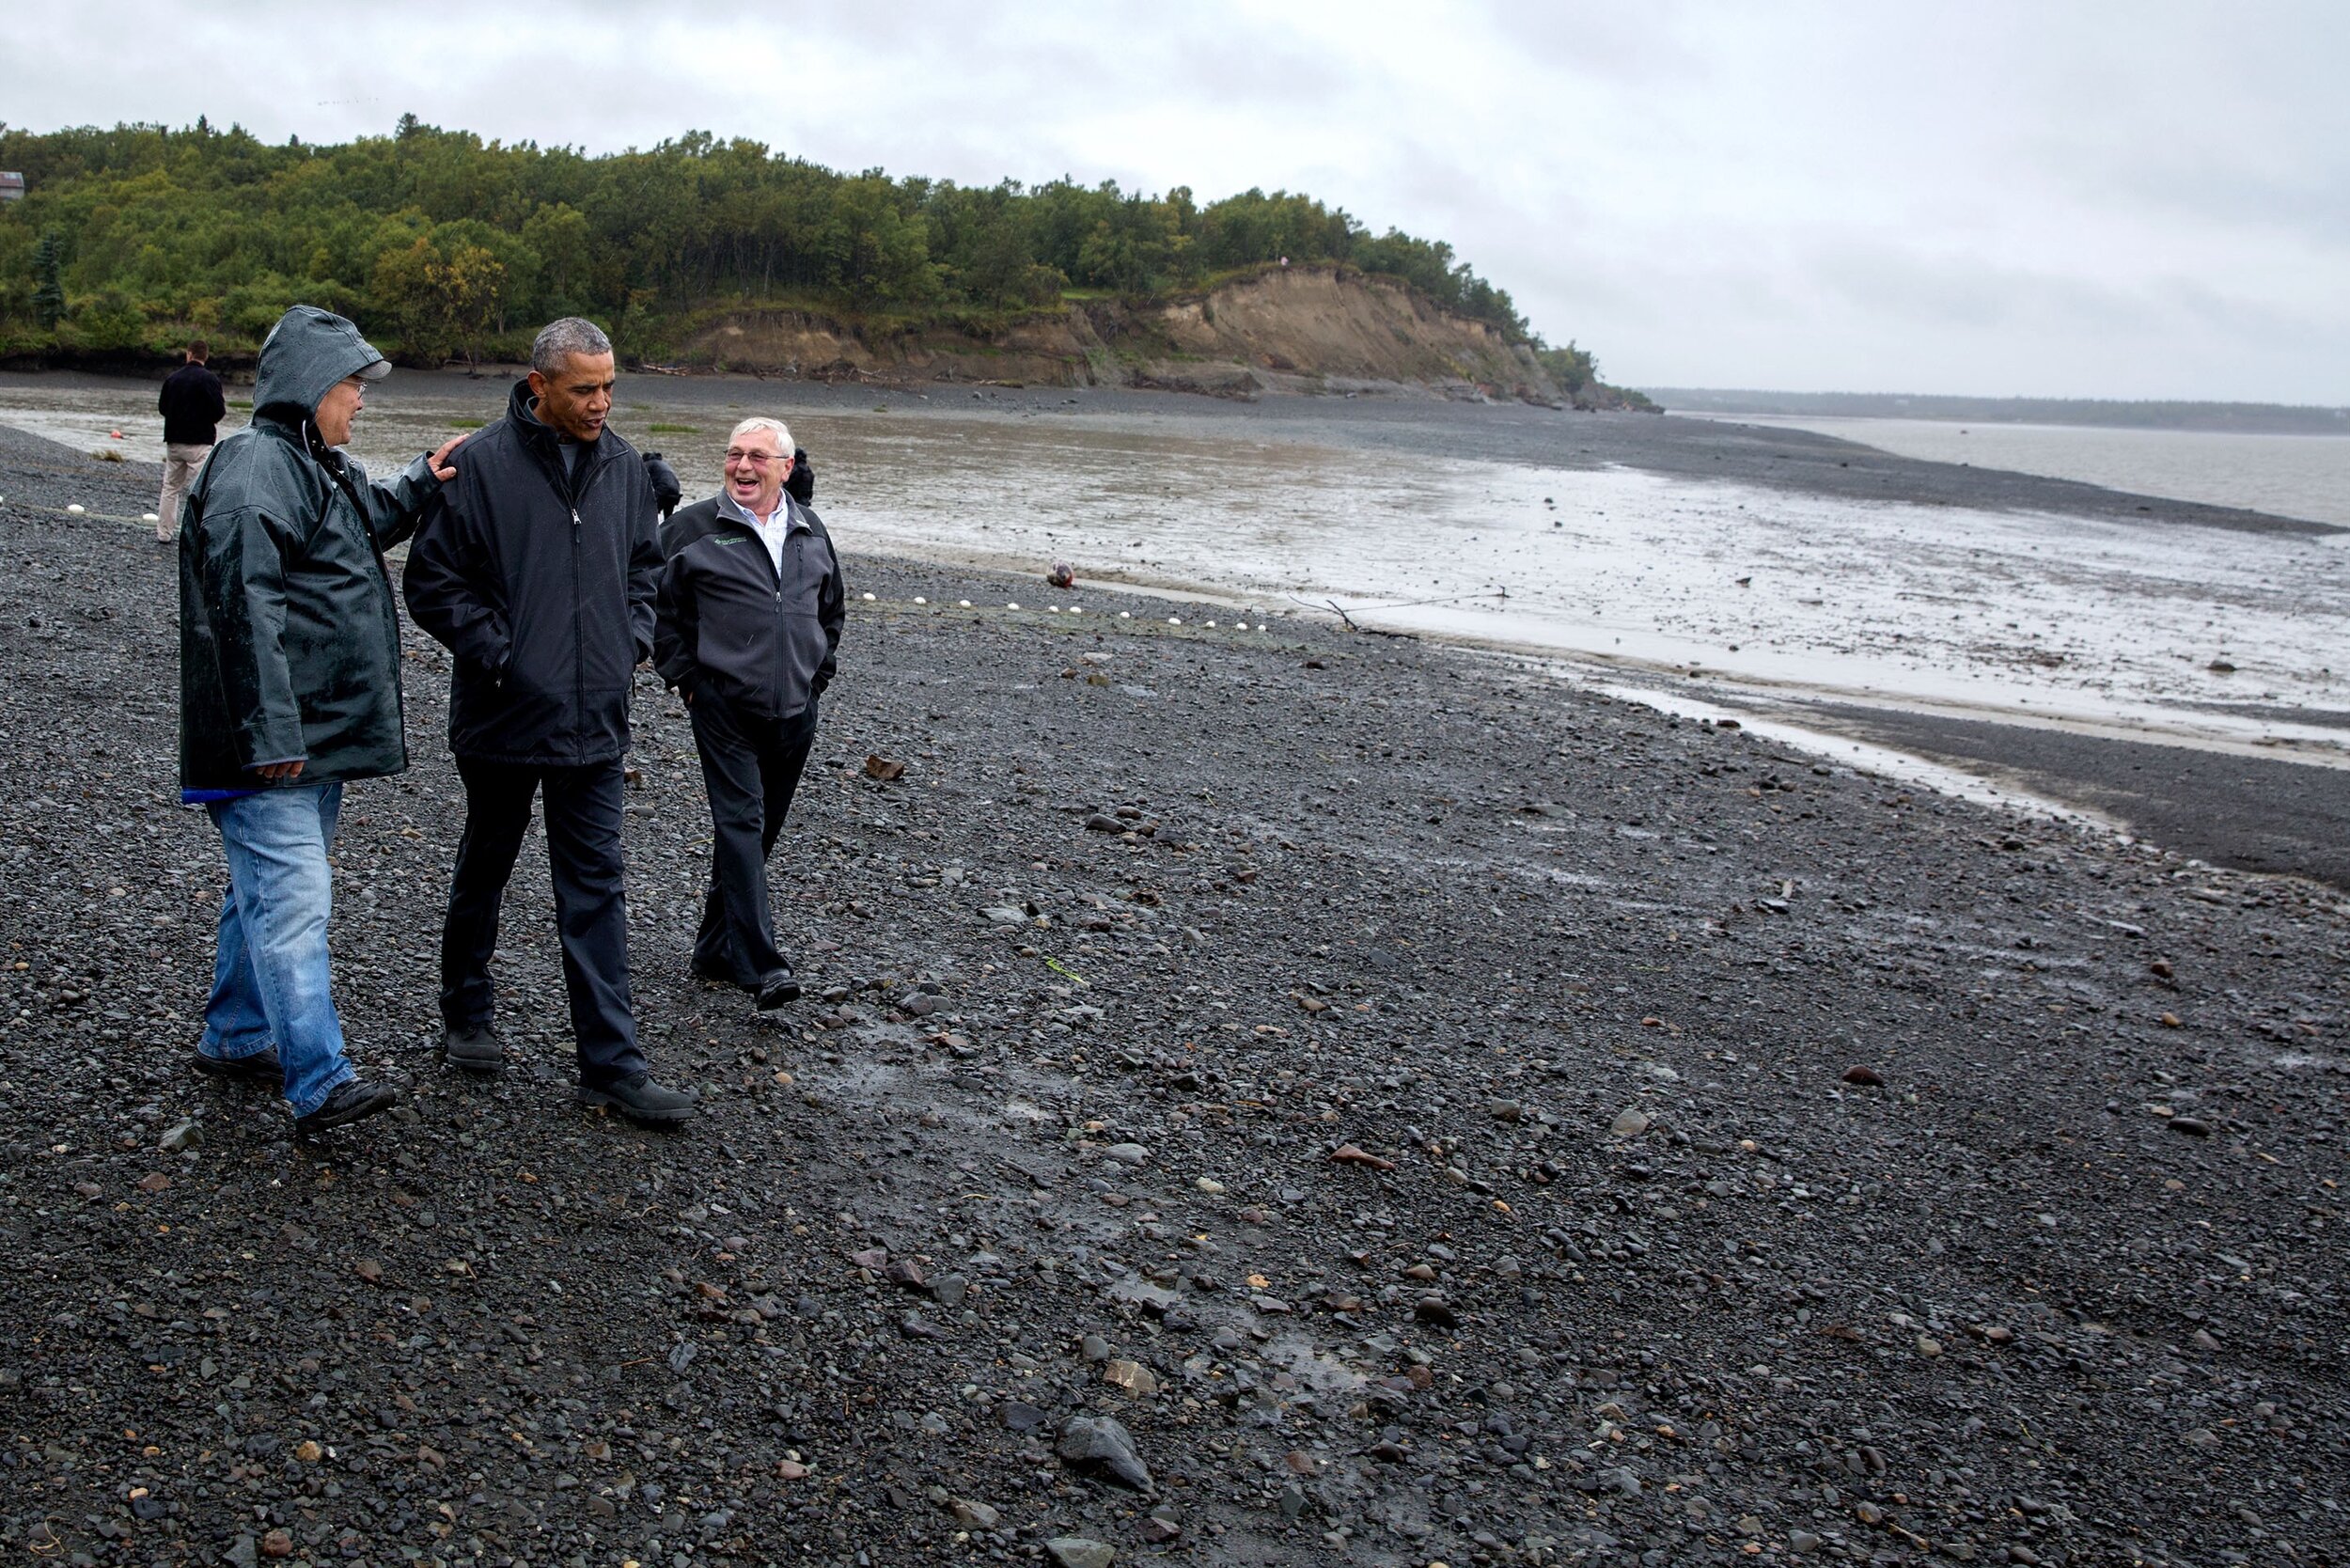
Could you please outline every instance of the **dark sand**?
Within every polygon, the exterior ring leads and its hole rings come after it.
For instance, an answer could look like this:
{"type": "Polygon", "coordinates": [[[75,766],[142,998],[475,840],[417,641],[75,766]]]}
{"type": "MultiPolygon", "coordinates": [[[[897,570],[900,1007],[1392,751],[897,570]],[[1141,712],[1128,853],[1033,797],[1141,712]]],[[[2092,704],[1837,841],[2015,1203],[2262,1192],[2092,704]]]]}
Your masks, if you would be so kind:
{"type": "Polygon", "coordinates": [[[1794,721],[2013,784],[2042,797],[2081,807],[2128,825],[2133,835],[2188,856],[2232,868],[2312,878],[2350,890],[2350,770],[2184,746],[2119,740],[2046,729],[1839,704],[1807,703],[1793,709],[1794,721]]]}

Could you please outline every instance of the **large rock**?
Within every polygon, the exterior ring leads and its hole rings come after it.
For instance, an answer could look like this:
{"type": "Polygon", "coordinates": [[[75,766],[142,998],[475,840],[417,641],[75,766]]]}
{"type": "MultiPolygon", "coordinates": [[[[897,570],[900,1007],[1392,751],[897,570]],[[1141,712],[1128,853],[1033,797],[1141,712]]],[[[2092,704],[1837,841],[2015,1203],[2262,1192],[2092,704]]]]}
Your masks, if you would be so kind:
{"type": "Polygon", "coordinates": [[[1061,1427],[1057,1450],[1061,1459],[1073,1466],[1104,1475],[1109,1479],[1133,1489],[1148,1492],[1154,1488],[1151,1471],[1138,1454],[1131,1433],[1117,1419],[1105,1417],[1072,1416],[1061,1427]]]}

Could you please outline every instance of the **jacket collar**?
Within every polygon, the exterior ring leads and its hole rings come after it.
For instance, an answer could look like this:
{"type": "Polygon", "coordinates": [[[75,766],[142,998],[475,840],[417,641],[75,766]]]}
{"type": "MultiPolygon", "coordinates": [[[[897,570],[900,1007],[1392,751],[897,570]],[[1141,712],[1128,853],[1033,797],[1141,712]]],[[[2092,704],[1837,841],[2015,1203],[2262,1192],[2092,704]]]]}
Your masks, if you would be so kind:
{"type": "MultiPolygon", "coordinates": [[[[540,420],[535,412],[536,400],[530,390],[527,377],[516,382],[509,395],[508,420],[521,440],[558,471],[562,471],[561,435],[556,429],[540,420]]],[[[583,451],[583,463],[592,466],[610,449],[601,438],[583,451]]]]}
{"type": "MultiPolygon", "coordinates": [[[[747,527],[755,533],[761,532],[760,525],[755,514],[751,513],[722,489],[717,498],[717,512],[721,518],[747,527]]],[[[779,495],[779,506],[788,519],[787,537],[791,533],[811,527],[811,524],[787,491],[779,495]]]]}

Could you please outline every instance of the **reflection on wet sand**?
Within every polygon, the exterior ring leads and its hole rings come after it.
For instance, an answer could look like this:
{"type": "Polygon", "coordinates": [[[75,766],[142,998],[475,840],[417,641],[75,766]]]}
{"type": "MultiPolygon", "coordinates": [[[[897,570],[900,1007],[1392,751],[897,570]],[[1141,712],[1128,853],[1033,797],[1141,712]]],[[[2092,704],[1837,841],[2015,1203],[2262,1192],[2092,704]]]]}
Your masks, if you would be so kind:
{"type": "MultiPolygon", "coordinates": [[[[2350,535],[2263,534],[1824,495],[1602,466],[1386,450],[1376,420],[1410,420],[1410,408],[1301,418],[1091,399],[1080,411],[1047,394],[1002,408],[963,400],[637,377],[625,381],[614,427],[675,463],[691,495],[714,490],[726,431],[743,412],[780,412],[817,461],[820,508],[846,547],[1030,572],[1064,557],[1087,579],[1197,593],[1234,604],[1248,618],[1339,608],[1362,624],[1606,661],[1627,678],[1716,682],[1716,690],[1809,694],[2090,724],[2192,741],[2270,741],[2338,752],[2344,733],[2293,714],[2350,707],[2350,535]]],[[[44,434],[159,457],[146,384],[14,379],[0,388],[0,417],[44,434]]],[[[372,463],[399,462],[459,426],[500,412],[503,382],[398,376],[370,397],[355,447],[372,463]]]]}

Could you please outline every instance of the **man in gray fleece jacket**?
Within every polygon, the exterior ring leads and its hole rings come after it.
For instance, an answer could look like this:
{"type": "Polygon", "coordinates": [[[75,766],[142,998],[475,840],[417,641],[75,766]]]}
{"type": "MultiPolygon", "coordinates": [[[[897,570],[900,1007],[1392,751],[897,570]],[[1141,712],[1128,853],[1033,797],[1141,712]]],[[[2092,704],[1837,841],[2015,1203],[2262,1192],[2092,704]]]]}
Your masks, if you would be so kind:
{"type": "Polygon", "coordinates": [[[836,551],[820,519],[785,491],[795,446],[782,421],[756,416],[738,424],[729,438],[721,494],[681,510],[662,529],[654,664],[689,707],[713,820],[713,866],[692,967],[702,978],[752,992],[761,1009],[778,1008],[799,995],[799,984],[775,941],[765,869],[813,743],[822,692],[832,678],[845,615],[845,592],[836,551]]]}

